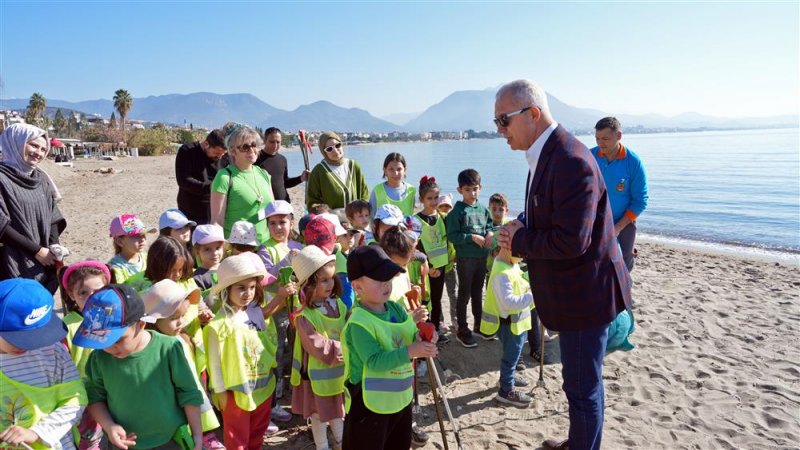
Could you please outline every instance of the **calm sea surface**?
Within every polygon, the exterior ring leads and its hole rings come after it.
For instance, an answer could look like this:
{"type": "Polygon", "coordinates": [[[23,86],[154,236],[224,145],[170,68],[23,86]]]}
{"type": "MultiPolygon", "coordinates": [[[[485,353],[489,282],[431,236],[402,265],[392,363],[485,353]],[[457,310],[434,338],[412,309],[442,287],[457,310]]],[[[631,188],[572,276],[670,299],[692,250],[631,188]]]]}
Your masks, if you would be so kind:
{"type": "MultiPolygon", "coordinates": [[[[622,141],[639,155],[646,168],[649,184],[649,207],[637,222],[641,232],[666,237],[741,245],[794,252],[800,252],[800,129],[783,129],[626,135],[622,141]]],[[[522,210],[528,167],[522,152],[512,152],[503,139],[489,140],[410,143],[347,147],[346,154],[360,163],[370,187],[381,181],[383,160],[388,153],[396,151],[404,155],[408,163],[408,181],[416,184],[422,175],[435,176],[445,192],[452,192],[458,200],[456,174],[466,168],[476,168],[482,177],[481,201],[485,203],[493,192],[505,193],[514,212],[522,210]]],[[[300,152],[287,152],[291,173],[296,173],[303,165],[300,152]]],[[[579,136],[588,147],[594,146],[594,136],[579,136]]],[[[312,158],[312,166],[322,158],[316,148],[312,158]]]]}

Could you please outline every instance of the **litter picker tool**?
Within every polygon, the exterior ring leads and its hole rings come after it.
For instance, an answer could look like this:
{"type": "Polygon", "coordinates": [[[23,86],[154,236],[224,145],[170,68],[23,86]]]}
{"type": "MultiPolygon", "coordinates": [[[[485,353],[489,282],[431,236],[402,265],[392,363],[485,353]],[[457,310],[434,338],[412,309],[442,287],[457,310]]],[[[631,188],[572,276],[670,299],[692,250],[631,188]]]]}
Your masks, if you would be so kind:
{"type": "Polygon", "coordinates": [[[300,143],[300,147],[303,158],[306,171],[310,170],[310,166],[309,155],[312,150],[311,145],[308,141],[306,134],[304,130],[298,130],[298,136],[300,143]]]}
{"type": "MultiPolygon", "coordinates": [[[[436,371],[435,367],[428,367],[428,373],[429,381],[434,401],[434,405],[440,430],[442,436],[442,440],[445,450],[450,450],[447,441],[447,434],[444,426],[441,409],[439,403],[439,396],[435,386],[435,379],[432,371],[436,371]]],[[[435,327],[431,324],[418,323],[417,326],[419,330],[421,338],[426,341],[432,340],[435,327]]]]}
{"type": "MultiPolygon", "coordinates": [[[[438,390],[438,395],[441,399],[450,422],[452,426],[457,444],[458,450],[463,450],[458,426],[453,416],[448,402],[437,370],[432,357],[426,357],[429,373],[433,373],[433,380],[434,384],[433,388],[438,390]]],[[[435,327],[429,323],[421,323],[417,325],[420,330],[420,335],[423,340],[430,341],[435,333],[435,327]]]]}
{"type": "Polygon", "coordinates": [[[541,340],[540,349],[540,354],[539,377],[537,382],[535,388],[539,388],[539,387],[543,388],[545,387],[543,375],[544,357],[544,344],[545,330],[544,326],[540,323],[540,342],[541,340]]]}

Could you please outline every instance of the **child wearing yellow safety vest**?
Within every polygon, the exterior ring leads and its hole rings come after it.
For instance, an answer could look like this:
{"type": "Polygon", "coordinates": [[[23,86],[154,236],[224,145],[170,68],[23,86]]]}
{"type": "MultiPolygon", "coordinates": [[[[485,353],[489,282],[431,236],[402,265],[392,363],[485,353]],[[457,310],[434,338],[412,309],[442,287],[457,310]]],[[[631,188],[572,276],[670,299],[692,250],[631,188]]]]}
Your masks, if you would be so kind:
{"type": "Polygon", "coordinates": [[[531,327],[531,310],[533,299],[530,286],[518,264],[521,258],[513,257],[509,249],[501,249],[494,263],[489,279],[489,284],[483,306],[480,330],[482,334],[491,335],[497,333],[503,345],[500,371],[499,390],[495,398],[500,402],[522,407],[528,406],[532,400],[530,396],[515,388],[516,385],[523,386],[528,384],[525,379],[515,377],[515,367],[520,356],[527,332],[531,327]]]}
{"type": "Polygon", "coordinates": [[[224,246],[226,242],[223,229],[220,225],[212,224],[201,224],[196,227],[192,234],[192,251],[197,266],[193,273],[193,279],[196,285],[200,288],[202,299],[213,312],[218,308],[211,304],[208,295],[212,286],[217,283],[217,277],[216,273],[221,262],[224,257],[224,246]]]}
{"type": "Polygon", "coordinates": [[[351,404],[345,422],[343,449],[348,450],[375,449],[380,450],[408,450],[411,444],[412,415],[411,406],[413,393],[412,386],[414,374],[411,362],[412,358],[434,357],[437,353],[435,342],[423,342],[418,339],[417,329],[412,318],[400,304],[389,301],[392,277],[405,271],[392,261],[379,246],[371,245],[354,249],[347,260],[348,275],[360,300],[359,305],[354,307],[343,332],[342,348],[345,361],[345,373],[346,385],[351,398],[351,404]]]}
{"type": "Polygon", "coordinates": [[[205,450],[224,450],[224,446],[217,438],[213,430],[217,429],[220,425],[204,387],[200,381],[202,375],[206,369],[206,359],[202,341],[194,339],[183,329],[184,325],[183,318],[190,304],[197,303],[200,299],[201,294],[198,288],[188,293],[172,280],[166,279],[156,283],[147,290],[143,296],[145,307],[145,316],[142,320],[148,323],[147,328],[168,336],[175,336],[181,342],[186,360],[193,370],[194,380],[203,397],[203,403],[200,408],[203,436],[202,443],[205,450]]]}
{"type": "Polygon", "coordinates": [[[340,337],[346,321],[347,308],[339,297],[342,292],[342,285],[335,271],[335,255],[328,255],[316,246],[307,246],[291,262],[300,287],[301,309],[295,320],[297,335],[294,344],[291,379],[292,387],[292,411],[311,421],[312,432],[317,450],[330,449],[341,450],[345,412],[344,389],[344,364],[341,350],[340,337]],[[334,443],[328,447],[327,430],[328,423],[333,433],[334,443]]]}
{"type": "Polygon", "coordinates": [[[449,261],[447,236],[444,219],[437,210],[440,190],[435,178],[425,176],[420,180],[419,191],[423,209],[416,216],[421,226],[418,248],[424,251],[427,257],[429,268],[428,278],[431,307],[431,321],[439,334],[440,341],[448,340],[440,328],[443,317],[441,303],[445,282],[445,271],[449,261]]]}
{"type": "MultiPolygon", "coordinates": [[[[65,267],[61,274],[62,302],[67,312],[63,319],[67,327],[67,344],[71,357],[82,377],[86,377],[85,368],[92,350],[72,344],[72,340],[76,333],[83,319],[82,313],[87,300],[95,292],[111,282],[111,273],[107,266],[99,261],[91,260],[84,260],[65,267]]],[[[88,412],[84,412],[78,427],[79,439],[78,450],[98,450],[103,434],[102,429],[88,412]]]]}
{"type": "Polygon", "coordinates": [[[293,282],[281,287],[273,299],[264,306],[265,297],[261,282],[267,275],[262,262],[254,253],[247,252],[225,258],[217,271],[219,282],[212,289],[212,295],[221,295],[221,308],[204,329],[204,341],[206,346],[208,370],[215,403],[222,413],[225,448],[229,450],[260,449],[264,433],[269,425],[275,381],[273,370],[276,366],[277,332],[271,317],[273,313],[283,307],[287,296],[295,294],[293,282]]]}
{"type": "Polygon", "coordinates": [[[71,430],[79,421],[87,403],[87,399],[81,377],[66,348],[60,342],[67,334],[65,325],[55,313],[53,297],[47,289],[34,280],[17,278],[0,281],[0,403],[0,448],[20,448],[24,444],[27,448],[44,449],[51,448],[76,449],[71,430]]]}
{"type": "Polygon", "coordinates": [[[405,217],[414,214],[416,195],[416,188],[408,183],[404,181],[407,173],[406,160],[400,153],[392,152],[387,155],[383,164],[383,177],[387,180],[378,184],[374,187],[371,193],[369,202],[371,211],[377,211],[383,205],[389,204],[397,206],[405,217]]]}

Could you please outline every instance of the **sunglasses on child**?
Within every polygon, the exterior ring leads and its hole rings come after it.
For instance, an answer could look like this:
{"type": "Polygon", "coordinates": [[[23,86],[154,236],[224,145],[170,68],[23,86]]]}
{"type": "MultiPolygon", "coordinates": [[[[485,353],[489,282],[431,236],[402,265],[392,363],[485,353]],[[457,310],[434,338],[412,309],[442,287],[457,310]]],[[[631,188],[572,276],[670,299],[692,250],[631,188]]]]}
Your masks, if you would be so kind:
{"type": "Polygon", "coordinates": [[[340,150],[342,147],[342,143],[338,143],[332,146],[325,147],[324,151],[329,153],[335,150],[340,150]]]}
{"type": "Polygon", "coordinates": [[[510,118],[517,115],[524,113],[532,108],[532,107],[527,107],[519,110],[508,113],[501,114],[493,119],[494,123],[499,127],[507,127],[510,123],[510,118]]]}

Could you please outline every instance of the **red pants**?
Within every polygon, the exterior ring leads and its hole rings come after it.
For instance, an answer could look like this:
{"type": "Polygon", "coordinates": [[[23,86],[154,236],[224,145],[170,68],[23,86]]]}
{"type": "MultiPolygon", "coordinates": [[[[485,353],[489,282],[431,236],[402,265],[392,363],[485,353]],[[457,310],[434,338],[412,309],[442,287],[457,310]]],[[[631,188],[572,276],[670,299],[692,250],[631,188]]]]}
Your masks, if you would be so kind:
{"type": "Polygon", "coordinates": [[[263,443],[263,438],[270,421],[272,400],[271,396],[254,410],[250,412],[240,409],[237,405],[232,391],[226,391],[227,399],[225,408],[222,412],[223,422],[224,445],[227,450],[261,450],[263,443]]]}

